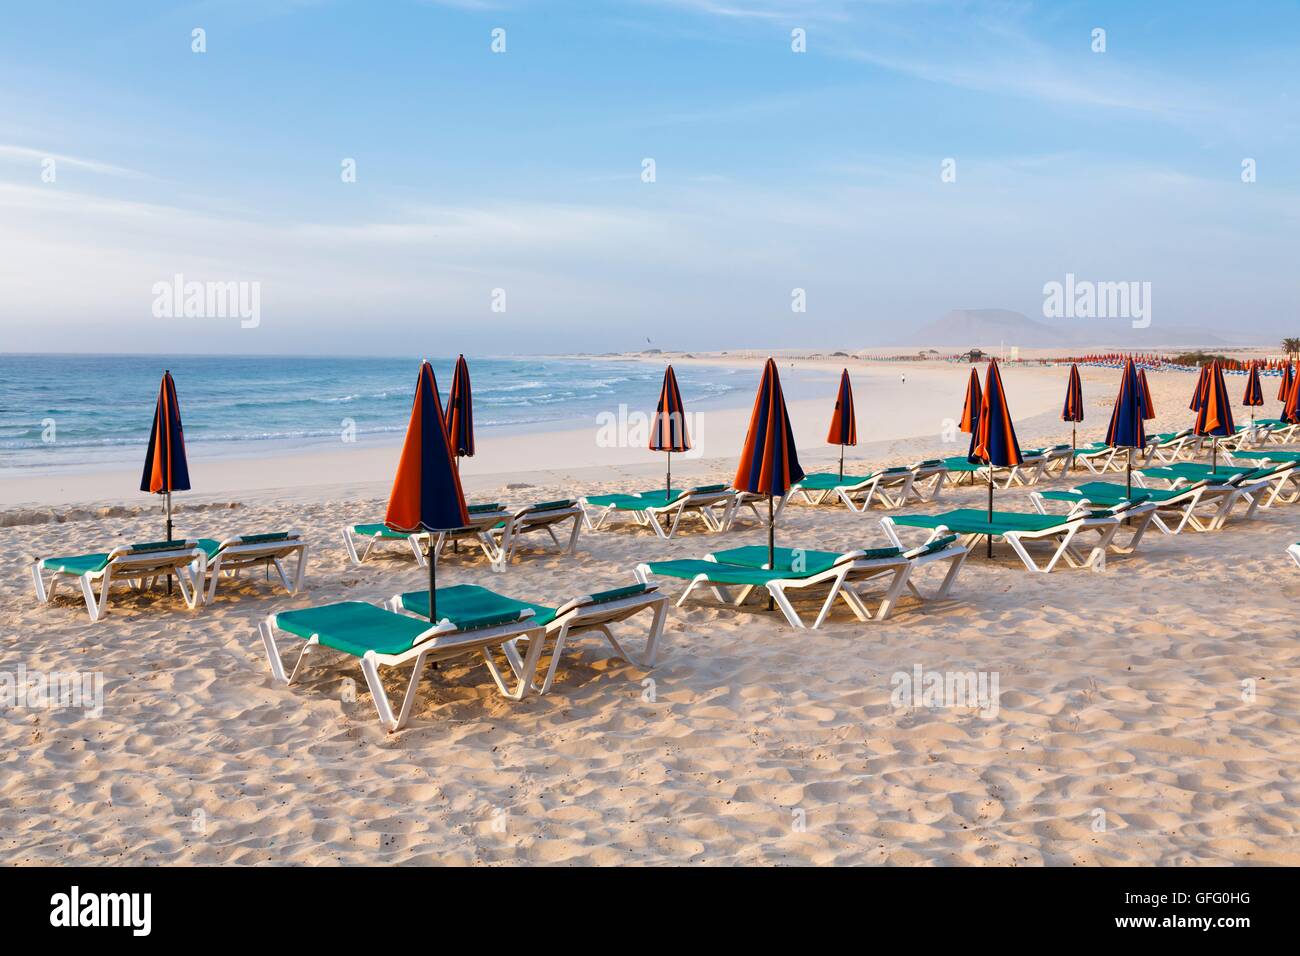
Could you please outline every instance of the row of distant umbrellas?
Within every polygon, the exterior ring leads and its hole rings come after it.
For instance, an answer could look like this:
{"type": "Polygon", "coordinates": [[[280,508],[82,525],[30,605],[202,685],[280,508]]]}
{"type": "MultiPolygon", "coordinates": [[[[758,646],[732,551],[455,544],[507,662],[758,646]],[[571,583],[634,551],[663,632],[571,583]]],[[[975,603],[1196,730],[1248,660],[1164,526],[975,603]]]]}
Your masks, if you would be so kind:
{"type": "MultiPolygon", "coordinates": [[[[431,364],[421,361],[409,422],[385,517],[388,527],[407,533],[448,531],[469,525],[469,516],[459,476],[459,459],[475,453],[469,366],[462,354],[457,361],[445,412],[431,364]]],[[[733,484],[737,490],[768,497],[769,567],[776,557],[772,499],[784,496],[805,474],[799,463],[793,433],[775,362],[769,358],[765,364],[733,484]]],[[[960,423],[960,430],[971,435],[967,461],[988,467],[990,522],[993,514],[993,470],[1024,463],[996,360],[989,362],[983,387],[976,370],[972,369],[960,423]]],[[[169,371],[162,378],[140,489],[166,496],[166,540],[172,537],[171,493],[191,489],[175,384],[169,371]]],[[[1125,365],[1105,441],[1114,448],[1145,448],[1144,422],[1156,417],[1145,374],[1130,358],[1125,365]]],[[[691,449],[682,398],[672,366],[666,369],[648,447],[668,454],[664,495],[671,495],[671,454],[691,449]]],[[[1203,367],[1189,408],[1196,412],[1195,434],[1216,439],[1234,434],[1235,428],[1222,365],[1216,360],[1203,367]]],[[[839,474],[842,478],[844,447],[857,445],[856,418],[848,369],[843,370],[826,442],[840,446],[839,474]]],[[[1085,415],[1078,364],[1070,368],[1062,417],[1076,428],[1085,415]]],[[[1287,365],[1277,397],[1284,403],[1282,420],[1300,423],[1300,380],[1287,365]]],[[[1257,365],[1250,369],[1243,404],[1253,408],[1264,404],[1257,365]]],[[[436,620],[436,563],[431,552],[428,559],[431,618],[436,620]]]]}

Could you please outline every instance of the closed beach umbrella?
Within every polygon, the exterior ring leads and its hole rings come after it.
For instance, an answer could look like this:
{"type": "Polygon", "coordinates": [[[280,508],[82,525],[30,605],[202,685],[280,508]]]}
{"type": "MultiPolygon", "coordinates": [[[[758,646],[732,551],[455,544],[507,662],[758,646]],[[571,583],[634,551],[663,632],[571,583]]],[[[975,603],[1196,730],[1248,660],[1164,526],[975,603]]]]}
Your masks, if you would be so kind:
{"type": "Polygon", "coordinates": [[[977,370],[972,367],[960,424],[960,431],[972,435],[977,426],[983,402],[982,393],[977,370]]]}
{"type": "Polygon", "coordinates": [[[1249,368],[1245,390],[1242,401],[1244,406],[1251,408],[1251,431],[1253,439],[1255,417],[1254,408],[1264,405],[1264,398],[1260,379],[1258,362],[1252,362],[1249,368]]]}
{"type": "Polygon", "coordinates": [[[455,457],[473,457],[475,453],[471,383],[467,362],[462,354],[458,357],[453,376],[447,411],[449,435],[455,457]]]}
{"type": "Polygon", "coordinates": [[[1289,396],[1294,379],[1292,365],[1289,361],[1282,364],[1282,374],[1277,397],[1278,400],[1285,403],[1289,396]]]}
{"type": "Polygon", "coordinates": [[[833,414],[827,438],[827,443],[840,445],[839,478],[843,478],[844,446],[856,446],[856,418],[851,384],[848,372],[844,368],[842,375],[833,414]]]}
{"type": "Polygon", "coordinates": [[[1294,424],[1300,423],[1300,376],[1296,376],[1293,380],[1287,395],[1280,418],[1287,423],[1294,424]]]}
{"type": "Polygon", "coordinates": [[[1233,435],[1235,430],[1231,407],[1221,366],[1218,360],[1213,360],[1208,371],[1202,401],[1195,420],[1194,431],[1197,435],[1212,437],[1212,472],[1217,471],[1217,439],[1233,435]]]}
{"type": "Polygon", "coordinates": [[[1209,365],[1203,365],[1200,369],[1197,382],[1189,407],[1190,410],[1195,411],[1199,410],[1203,401],[1206,384],[1209,373],[1209,365]]]}
{"type": "Polygon", "coordinates": [[[385,523],[391,529],[407,533],[430,532],[426,554],[429,578],[430,622],[436,622],[436,565],[434,536],[436,532],[465,527],[469,520],[433,370],[427,361],[421,364],[411,415],[387,508],[385,523]]]}
{"type": "MultiPolygon", "coordinates": [[[[143,492],[165,495],[166,529],[165,540],[172,540],[173,531],[171,495],[173,491],[189,491],[190,487],[182,424],[174,381],[169,371],[165,371],[161,381],[151,433],[145,459],[140,488],[143,492]]],[[[167,581],[169,594],[171,590],[171,578],[169,573],[167,581]]]]}
{"type": "Polygon", "coordinates": [[[1145,447],[1146,441],[1145,437],[1141,379],[1133,361],[1128,359],[1121,377],[1119,391],[1113,408],[1105,443],[1111,447],[1128,449],[1126,476],[1126,494],[1131,497],[1132,449],[1145,447]]]}
{"type": "MultiPolygon", "coordinates": [[[[1023,460],[1007,405],[1006,398],[996,360],[990,360],[977,427],[973,433],[968,458],[970,463],[987,465],[988,475],[988,519],[991,525],[993,518],[994,467],[1017,467],[1023,460]]],[[[987,556],[992,557],[992,533],[988,537],[987,556]]]]}
{"type": "Polygon", "coordinates": [[[653,423],[649,444],[649,449],[667,452],[667,465],[665,490],[666,500],[671,496],[671,453],[688,451],[691,446],[685,419],[684,406],[673,368],[669,365],[666,369],[653,423]]]}
{"type": "Polygon", "coordinates": [[[1072,445],[1071,470],[1075,465],[1074,454],[1077,448],[1077,423],[1084,420],[1084,408],[1080,373],[1077,364],[1072,364],[1068,378],[1067,389],[1062,414],[1062,420],[1072,422],[1072,445]]]}
{"type": "MultiPolygon", "coordinates": [[[[769,549],[769,569],[775,566],[774,542],[773,498],[785,495],[793,484],[806,475],[798,462],[792,430],[775,363],[770,357],[765,366],[733,485],[737,490],[767,496],[769,501],[768,541],[769,549]]],[[[773,603],[769,597],[769,611],[773,603]]]]}
{"type": "Polygon", "coordinates": [[[1142,418],[1147,421],[1152,420],[1156,417],[1156,413],[1145,373],[1145,369],[1140,368],[1137,370],[1138,382],[1140,391],[1142,410],[1142,418]]]}

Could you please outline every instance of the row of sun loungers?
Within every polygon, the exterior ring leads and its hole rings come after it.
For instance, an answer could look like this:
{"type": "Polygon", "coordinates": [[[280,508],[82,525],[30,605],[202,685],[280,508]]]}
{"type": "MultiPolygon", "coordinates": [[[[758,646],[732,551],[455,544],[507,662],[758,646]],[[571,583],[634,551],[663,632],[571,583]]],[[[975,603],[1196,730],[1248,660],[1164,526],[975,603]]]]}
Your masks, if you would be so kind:
{"type": "Polygon", "coordinates": [[[174,540],[120,546],[107,552],[63,557],[38,558],[27,556],[37,596],[42,603],[50,603],[61,581],[75,581],[80,587],[90,619],[95,623],[107,612],[111,585],[124,582],[139,590],[149,589],[159,579],[174,577],[186,606],[193,610],[214,598],[220,580],[233,580],[252,567],[274,568],[283,586],[291,595],[300,589],[305,573],[308,546],[296,531],[239,536],[220,541],[213,539],[174,540]],[[284,563],[297,558],[292,578],[284,563]]]}

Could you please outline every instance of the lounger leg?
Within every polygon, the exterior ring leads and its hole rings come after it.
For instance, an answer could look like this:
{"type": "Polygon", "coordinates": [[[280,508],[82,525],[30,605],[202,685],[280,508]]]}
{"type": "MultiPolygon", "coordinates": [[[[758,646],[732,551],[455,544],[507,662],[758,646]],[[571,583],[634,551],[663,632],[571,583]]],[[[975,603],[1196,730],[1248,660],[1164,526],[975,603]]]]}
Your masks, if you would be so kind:
{"type": "Polygon", "coordinates": [[[567,548],[565,549],[565,553],[572,555],[576,553],[576,547],[582,528],[579,515],[573,515],[573,524],[567,548]]]}
{"type": "Polygon", "coordinates": [[[656,515],[651,511],[647,510],[644,515],[647,522],[660,539],[666,540],[670,537],[670,533],[665,533],[656,515]]]}
{"type": "MultiPolygon", "coordinates": [[[[104,612],[104,603],[96,599],[89,574],[84,574],[78,577],[91,623],[97,622],[104,612]]],[[[106,572],[101,589],[101,598],[106,599],[108,591],[108,578],[106,572]]]]}
{"type": "MultiPolygon", "coordinates": [[[[44,581],[40,573],[41,569],[40,561],[39,560],[32,563],[30,570],[32,576],[37,597],[41,603],[48,603],[53,590],[52,586],[48,593],[44,581]]],[[[57,578],[57,573],[51,584],[57,578]]]]}
{"type": "MultiPolygon", "coordinates": [[[[350,562],[354,565],[359,565],[364,558],[358,556],[352,536],[350,527],[343,527],[343,533],[344,543],[350,562]]],[[[367,547],[367,554],[369,550],[367,547]]]]}
{"type": "Polygon", "coordinates": [[[403,706],[403,720],[399,721],[393,714],[391,706],[378,671],[375,652],[368,650],[361,660],[361,668],[382,726],[390,734],[401,728],[409,711],[424,658],[423,654],[417,657],[403,706]]]}
{"type": "Polygon", "coordinates": [[[775,604],[781,611],[791,625],[798,629],[807,629],[785,594],[783,587],[775,582],[767,584],[767,589],[775,604]]]}
{"type": "Polygon", "coordinates": [[[298,550],[297,564],[290,594],[296,594],[301,590],[304,580],[307,561],[307,555],[308,547],[305,543],[298,550]]]}
{"type": "Polygon", "coordinates": [[[878,621],[886,620],[889,616],[906,586],[910,577],[911,567],[910,563],[896,569],[888,591],[877,610],[874,619],[878,621]]]}

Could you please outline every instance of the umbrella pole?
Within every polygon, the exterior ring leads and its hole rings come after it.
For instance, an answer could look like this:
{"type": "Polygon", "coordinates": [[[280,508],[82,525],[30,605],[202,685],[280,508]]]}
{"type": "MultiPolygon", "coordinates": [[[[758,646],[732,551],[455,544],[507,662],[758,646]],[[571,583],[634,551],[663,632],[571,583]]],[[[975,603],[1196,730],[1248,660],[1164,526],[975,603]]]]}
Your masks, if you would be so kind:
{"type": "Polygon", "coordinates": [[[1212,437],[1212,474],[1217,473],[1217,436],[1212,437]]]}
{"type": "Polygon", "coordinates": [[[843,476],[844,445],[841,443],[840,448],[841,448],[839,462],[839,479],[842,480],[843,476]]]}
{"type": "MultiPolygon", "coordinates": [[[[767,571],[776,571],[776,519],[772,517],[772,496],[768,493],[767,500],[767,571]]],[[[767,592],[767,610],[772,610],[776,606],[772,600],[772,592],[767,592]]]]}
{"type": "Polygon", "coordinates": [[[429,617],[431,624],[437,624],[436,607],[436,547],[434,533],[429,531],[428,543],[426,558],[428,569],[428,583],[430,612],[429,617]]]}
{"type": "MultiPolygon", "coordinates": [[[[459,542],[458,538],[453,538],[453,550],[455,553],[459,553],[459,542]]],[[[458,455],[455,458],[457,474],[459,474],[459,463],[462,457],[458,455]]]]}
{"type": "Polygon", "coordinates": [[[1076,458],[1077,454],[1077,423],[1072,423],[1072,441],[1071,445],[1072,449],[1072,453],[1070,467],[1071,472],[1076,468],[1077,464],[1076,458]]]}
{"type": "MultiPolygon", "coordinates": [[[[993,519],[993,495],[994,491],[993,466],[991,461],[988,466],[989,483],[988,484],[988,521],[991,527],[993,519]]],[[[993,535],[990,527],[990,532],[987,537],[987,558],[992,559],[992,547],[993,535]]]]}
{"type": "MultiPolygon", "coordinates": [[[[166,494],[166,541],[172,541],[173,527],[171,501],[171,493],[169,490],[166,494]]],[[[169,595],[172,593],[172,579],[170,570],[167,575],[167,591],[169,595]]]]}
{"type": "Polygon", "coordinates": [[[665,493],[665,504],[671,497],[671,449],[669,449],[667,453],[667,467],[665,493]]]}

